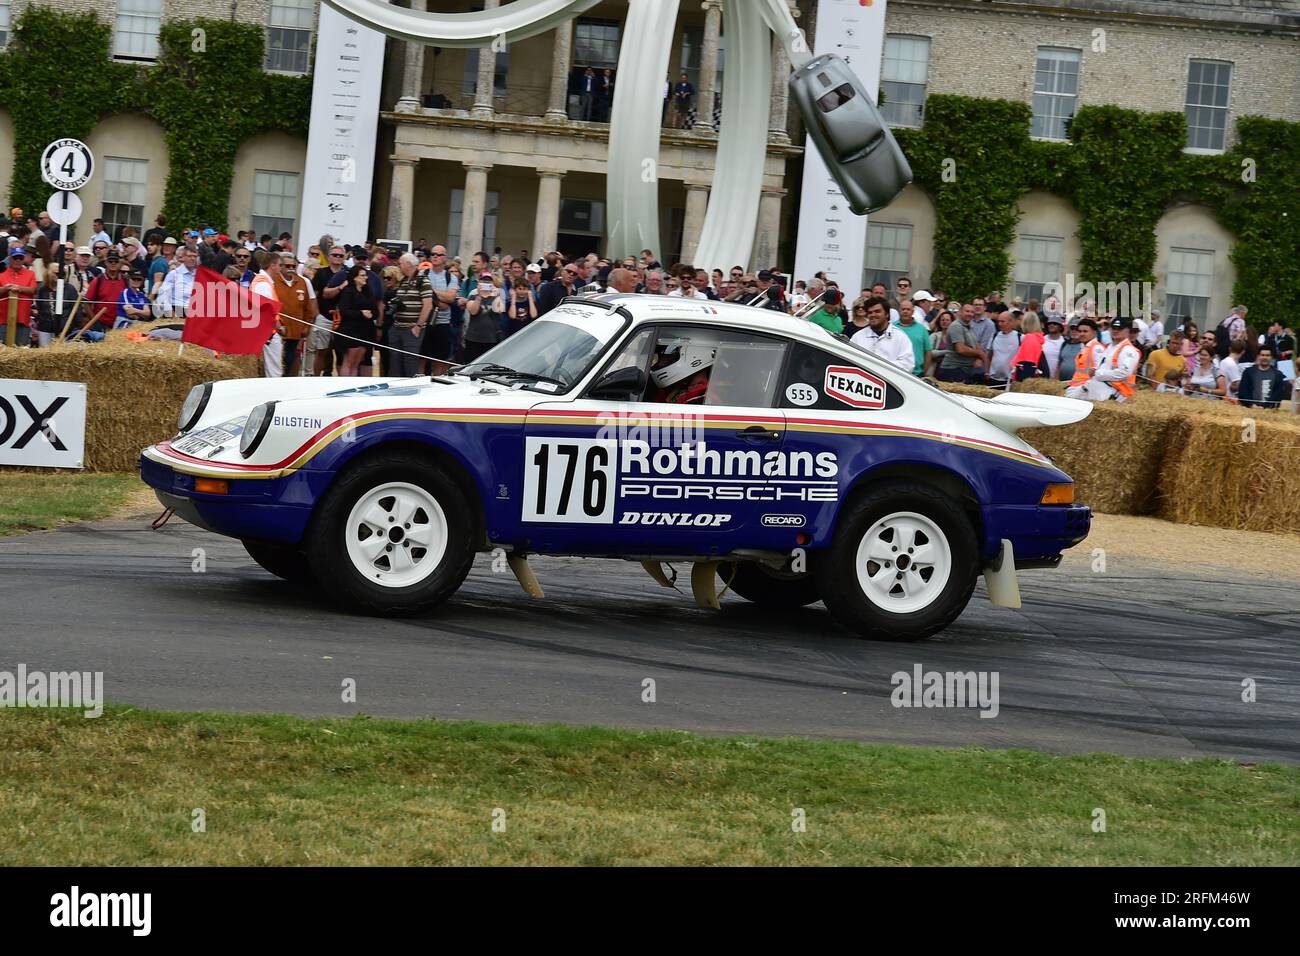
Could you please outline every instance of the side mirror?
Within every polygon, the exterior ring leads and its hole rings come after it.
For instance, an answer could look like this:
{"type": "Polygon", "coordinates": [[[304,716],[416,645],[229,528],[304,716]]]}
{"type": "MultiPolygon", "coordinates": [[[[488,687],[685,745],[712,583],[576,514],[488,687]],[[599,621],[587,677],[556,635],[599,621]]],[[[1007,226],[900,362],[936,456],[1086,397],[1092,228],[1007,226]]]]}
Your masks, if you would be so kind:
{"type": "Polygon", "coordinates": [[[648,377],[640,367],[624,367],[608,373],[596,382],[588,392],[587,398],[613,401],[632,402],[641,400],[647,385],[648,377]]]}

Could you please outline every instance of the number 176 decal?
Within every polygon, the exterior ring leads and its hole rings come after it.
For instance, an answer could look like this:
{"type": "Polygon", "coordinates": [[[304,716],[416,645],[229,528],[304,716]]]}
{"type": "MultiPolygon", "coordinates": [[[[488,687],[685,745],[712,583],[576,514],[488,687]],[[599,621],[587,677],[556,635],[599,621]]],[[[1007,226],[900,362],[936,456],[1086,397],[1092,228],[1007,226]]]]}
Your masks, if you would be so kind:
{"type": "Polygon", "coordinates": [[[527,437],[525,449],[525,481],[522,520],[526,522],[613,524],[617,459],[617,439],[576,439],[527,437]]]}

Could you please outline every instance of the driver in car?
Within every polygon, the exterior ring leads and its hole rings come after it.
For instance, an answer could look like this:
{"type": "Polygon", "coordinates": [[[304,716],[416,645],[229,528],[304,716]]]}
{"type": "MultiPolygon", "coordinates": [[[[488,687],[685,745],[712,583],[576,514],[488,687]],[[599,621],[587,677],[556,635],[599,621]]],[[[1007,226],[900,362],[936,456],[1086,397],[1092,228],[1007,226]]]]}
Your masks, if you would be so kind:
{"type": "Polygon", "coordinates": [[[710,376],[717,350],[717,342],[701,338],[693,339],[680,338],[659,344],[651,369],[651,378],[658,389],[654,401],[661,403],[690,404],[704,404],[709,385],[710,376]]]}

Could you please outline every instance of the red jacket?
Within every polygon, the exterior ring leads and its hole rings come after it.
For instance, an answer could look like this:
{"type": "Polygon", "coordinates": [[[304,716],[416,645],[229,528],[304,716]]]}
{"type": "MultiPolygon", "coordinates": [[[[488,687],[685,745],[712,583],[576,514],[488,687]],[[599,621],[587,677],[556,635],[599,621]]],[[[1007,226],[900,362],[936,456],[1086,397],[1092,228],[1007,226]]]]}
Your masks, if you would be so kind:
{"type": "Polygon", "coordinates": [[[107,328],[112,328],[116,318],[116,304],[128,285],[127,272],[118,272],[121,278],[113,279],[106,273],[97,276],[91,283],[86,293],[88,315],[93,315],[100,324],[107,328]]]}

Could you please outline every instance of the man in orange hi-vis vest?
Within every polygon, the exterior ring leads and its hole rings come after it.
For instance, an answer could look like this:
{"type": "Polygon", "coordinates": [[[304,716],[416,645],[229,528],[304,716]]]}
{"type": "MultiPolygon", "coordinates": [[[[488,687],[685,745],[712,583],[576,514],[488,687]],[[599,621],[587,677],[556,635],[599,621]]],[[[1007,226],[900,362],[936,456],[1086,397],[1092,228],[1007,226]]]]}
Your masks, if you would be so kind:
{"type": "Polygon", "coordinates": [[[1096,400],[1092,395],[1085,393],[1105,353],[1105,347],[1098,339],[1098,325],[1092,318],[1083,318],[1076,323],[1080,334],[1080,349],[1075,358],[1075,371],[1066,390],[1066,397],[1096,400]]]}
{"type": "Polygon", "coordinates": [[[1136,384],[1136,372],[1141,362],[1141,351],[1130,339],[1133,327],[1132,318],[1120,318],[1113,319],[1111,326],[1112,342],[1104,351],[1087,383],[1078,388],[1078,395],[1073,387],[1067,391],[1067,395],[1095,401],[1115,400],[1125,401],[1132,397],[1136,384]]]}

